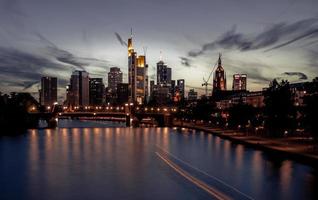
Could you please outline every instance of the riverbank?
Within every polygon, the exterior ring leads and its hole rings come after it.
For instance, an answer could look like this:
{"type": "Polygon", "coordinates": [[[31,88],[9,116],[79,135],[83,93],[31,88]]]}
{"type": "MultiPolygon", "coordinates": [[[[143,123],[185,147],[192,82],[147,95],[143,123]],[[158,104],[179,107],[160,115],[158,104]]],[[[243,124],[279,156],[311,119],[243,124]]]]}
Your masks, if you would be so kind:
{"type": "Polygon", "coordinates": [[[226,130],[218,128],[214,128],[207,126],[190,123],[182,122],[174,122],[174,126],[179,127],[199,130],[219,136],[221,138],[230,140],[234,142],[246,145],[254,148],[273,153],[276,153],[281,156],[286,158],[295,160],[302,163],[315,166],[318,166],[318,155],[311,152],[313,145],[309,144],[303,138],[297,137],[275,138],[267,138],[258,136],[248,135],[244,134],[244,133],[232,130],[226,130]]]}

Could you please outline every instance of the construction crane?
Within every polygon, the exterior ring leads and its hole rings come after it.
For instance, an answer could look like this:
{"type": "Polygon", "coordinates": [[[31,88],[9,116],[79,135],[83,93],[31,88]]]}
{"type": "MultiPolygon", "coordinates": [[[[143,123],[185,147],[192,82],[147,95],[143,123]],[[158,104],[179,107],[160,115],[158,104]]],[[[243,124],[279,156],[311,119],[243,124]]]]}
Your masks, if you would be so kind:
{"type": "Polygon", "coordinates": [[[206,81],[204,77],[203,76],[203,81],[202,86],[206,87],[205,88],[205,94],[207,97],[208,93],[208,86],[213,84],[209,83],[209,81],[218,63],[218,60],[217,60],[212,70],[209,75],[207,80],[206,81]]]}

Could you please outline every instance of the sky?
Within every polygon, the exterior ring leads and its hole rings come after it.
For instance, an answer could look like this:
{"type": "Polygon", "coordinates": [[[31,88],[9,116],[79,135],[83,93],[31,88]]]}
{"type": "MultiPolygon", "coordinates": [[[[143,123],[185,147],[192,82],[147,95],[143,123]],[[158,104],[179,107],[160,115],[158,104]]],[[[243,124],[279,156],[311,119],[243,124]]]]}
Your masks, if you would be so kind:
{"type": "Polygon", "coordinates": [[[248,77],[247,88],[252,91],[259,90],[267,86],[272,79],[287,79],[291,82],[310,81],[318,75],[318,0],[262,0],[158,0],[53,0],[0,0],[0,92],[7,93],[14,91],[19,92],[29,92],[37,96],[41,76],[58,76],[60,101],[65,97],[65,89],[73,70],[85,70],[89,72],[91,77],[98,77],[103,78],[106,85],[109,68],[115,66],[120,67],[124,74],[124,81],[127,82],[128,63],[126,42],[132,27],[134,48],[139,55],[146,53],[150,80],[155,79],[156,65],[162,51],[162,58],[172,69],[172,79],[185,79],[187,91],[192,88],[203,94],[205,89],[201,86],[203,78],[207,79],[217,60],[218,54],[222,52],[222,61],[227,77],[227,88],[231,89],[233,73],[246,73],[248,77]]]}

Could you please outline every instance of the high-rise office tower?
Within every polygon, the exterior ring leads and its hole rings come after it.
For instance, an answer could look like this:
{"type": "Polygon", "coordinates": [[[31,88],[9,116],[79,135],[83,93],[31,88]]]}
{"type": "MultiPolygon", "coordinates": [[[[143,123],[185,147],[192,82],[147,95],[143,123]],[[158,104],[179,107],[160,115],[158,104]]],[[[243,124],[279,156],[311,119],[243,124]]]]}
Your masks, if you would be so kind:
{"type": "Polygon", "coordinates": [[[104,96],[105,88],[103,83],[103,79],[101,78],[90,78],[89,81],[89,105],[95,105],[93,106],[102,105],[104,102],[104,96]]]}
{"type": "Polygon", "coordinates": [[[134,102],[139,104],[143,104],[147,98],[148,96],[148,66],[146,63],[146,57],[145,55],[137,57],[137,53],[134,51],[132,41],[132,35],[128,40],[128,74],[129,92],[129,96],[130,102],[134,102]]]}
{"type": "Polygon", "coordinates": [[[169,68],[161,59],[157,64],[157,85],[163,85],[165,86],[169,84],[170,86],[171,82],[171,68],[169,68]]]}
{"type": "Polygon", "coordinates": [[[234,74],[233,77],[233,81],[232,90],[238,91],[241,90],[246,90],[247,88],[247,75],[245,74],[234,74]]]}
{"type": "Polygon", "coordinates": [[[70,99],[68,101],[71,107],[72,106],[85,106],[89,105],[89,76],[88,72],[84,71],[74,71],[71,76],[70,83],[70,85],[68,89],[69,94],[68,95],[70,99]]]}
{"type": "Polygon", "coordinates": [[[57,78],[55,77],[42,77],[41,80],[41,88],[39,92],[40,94],[39,93],[40,104],[45,106],[49,106],[55,104],[53,103],[57,102],[57,78]]]}
{"type": "Polygon", "coordinates": [[[213,93],[218,91],[222,91],[226,90],[226,74],[222,66],[221,55],[222,54],[219,54],[218,65],[217,69],[215,71],[213,79],[213,93]]]}
{"type": "Polygon", "coordinates": [[[117,87],[118,84],[123,82],[123,75],[120,69],[121,68],[115,67],[111,67],[110,70],[110,72],[108,72],[108,88],[112,90],[115,94],[116,93],[117,87]]]}

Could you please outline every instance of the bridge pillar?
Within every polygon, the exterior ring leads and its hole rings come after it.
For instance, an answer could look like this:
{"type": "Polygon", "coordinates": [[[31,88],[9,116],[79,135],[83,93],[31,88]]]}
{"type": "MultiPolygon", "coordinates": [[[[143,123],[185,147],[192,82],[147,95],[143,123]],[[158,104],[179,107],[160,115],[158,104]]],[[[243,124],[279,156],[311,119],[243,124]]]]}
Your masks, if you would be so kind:
{"type": "Polygon", "coordinates": [[[164,115],[164,126],[169,127],[171,127],[173,123],[172,124],[173,119],[171,115],[170,114],[168,115],[164,115]]]}
{"type": "Polygon", "coordinates": [[[48,125],[47,128],[56,128],[57,126],[57,120],[55,118],[51,118],[46,120],[48,125]]]}

